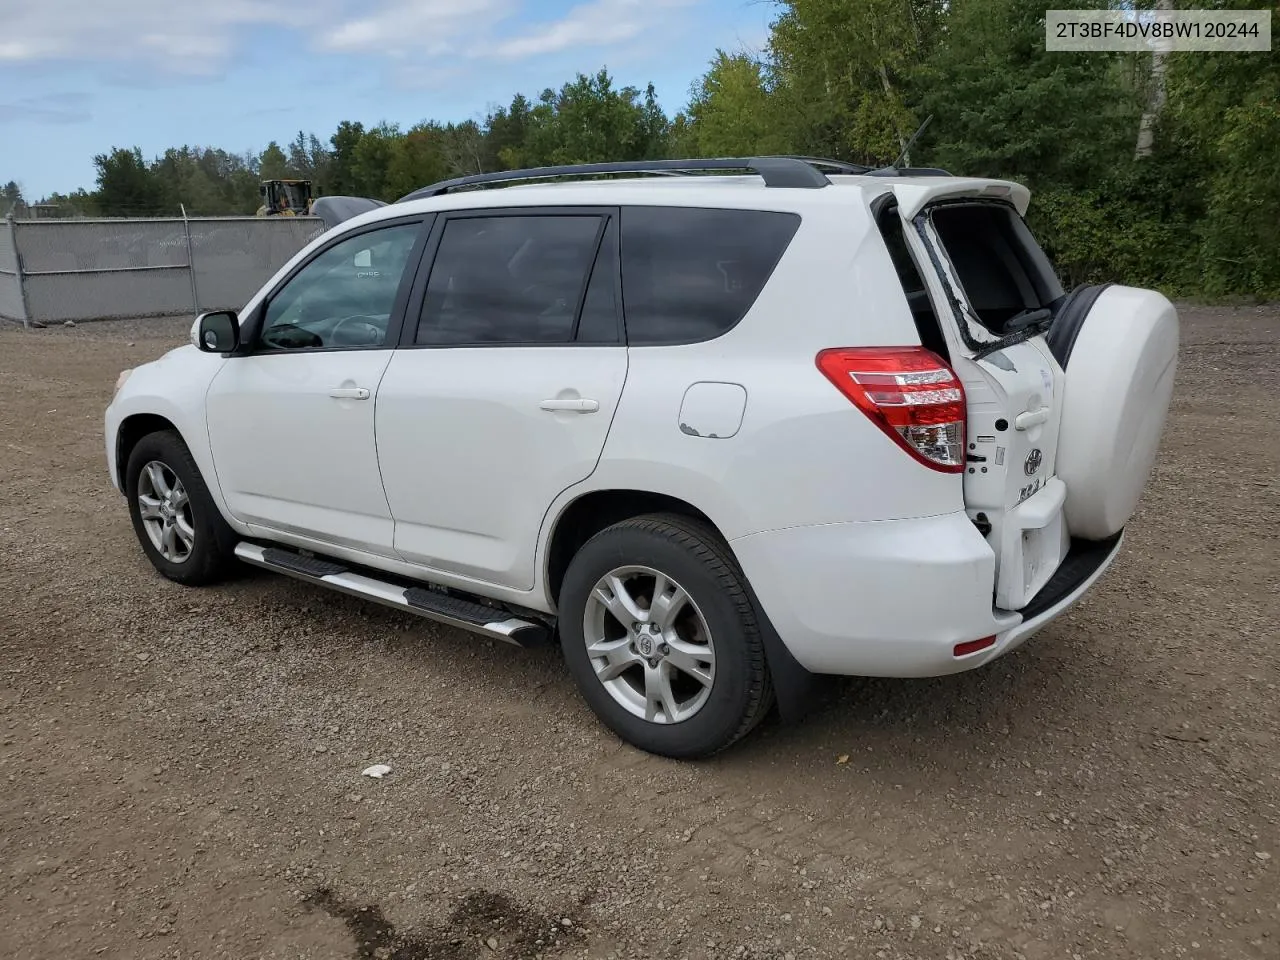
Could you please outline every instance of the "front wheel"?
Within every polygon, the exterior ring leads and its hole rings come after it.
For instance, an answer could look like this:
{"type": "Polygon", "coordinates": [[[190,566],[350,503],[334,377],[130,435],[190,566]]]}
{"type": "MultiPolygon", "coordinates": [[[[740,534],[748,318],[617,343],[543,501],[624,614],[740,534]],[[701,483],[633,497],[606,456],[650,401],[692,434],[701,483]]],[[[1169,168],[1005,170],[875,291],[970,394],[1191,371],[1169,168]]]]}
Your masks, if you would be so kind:
{"type": "Polygon", "coordinates": [[[160,431],[145,436],[135,445],[128,458],[125,477],[129,509],[135,532],[144,551],[155,568],[167,578],[186,585],[204,585],[222,579],[233,564],[235,535],[219,512],[185,443],[175,431],[160,431]]]}
{"type": "Polygon", "coordinates": [[[570,563],[560,594],[559,627],[565,658],[585,699],[599,718],[621,738],[649,752],[677,758],[703,757],[724,749],[752,730],[772,705],[772,689],[756,615],[744,589],[743,575],[723,541],[706,525],[677,515],[654,515],[625,520],[600,532],[584,545],[570,563]]]}

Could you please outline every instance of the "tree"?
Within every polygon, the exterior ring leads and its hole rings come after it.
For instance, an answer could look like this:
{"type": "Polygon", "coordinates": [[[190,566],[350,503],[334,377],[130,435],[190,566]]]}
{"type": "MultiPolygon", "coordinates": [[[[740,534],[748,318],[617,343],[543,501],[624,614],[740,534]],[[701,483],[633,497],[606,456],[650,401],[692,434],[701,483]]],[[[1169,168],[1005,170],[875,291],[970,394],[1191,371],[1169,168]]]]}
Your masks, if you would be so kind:
{"type": "Polygon", "coordinates": [[[875,163],[892,161],[919,123],[909,101],[911,83],[918,67],[926,61],[935,39],[935,26],[945,4],[935,0],[783,0],[783,12],[773,26],[769,47],[783,109],[780,115],[793,129],[789,137],[799,149],[875,163]]]}
{"type": "MultiPolygon", "coordinates": [[[[1038,187],[1092,188],[1132,155],[1132,135],[1141,112],[1137,91],[1126,83],[1123,54],[1045,52],[1043,9],[1018,0],[956,0],[951,4],[946,33],[927,64],[917,73],[922,111],[936,117],[922,143],[929,151],[929,163],[971,175],[1014,177],[1038,187]]],[[[1063,8],[1079,5],[1071,0],[1060,0],[1063,8]]]]}
{"type": "Polygon", "coordinates": [[[333,150],[331,155],[327,188],[329,193],[335,195],[359,195],[353,170],[356,150],[364,135],[363,123],[342,121],[330,139],[333,150]]]}
{"type": "Polygon", "coordinates": [[[0,218],[11,213],[18,214],[25,205],[20,187],[16,182],[11,180],[0,190],[0,218]]]}
{"type": "MultiPolygon", "coordinates": [[[[709,70],[695,86],[688,111],[693,151],[702,156],[743,156],[786,152],[786,142],[776,116],[775,101],[767,87],[764,65],[745,54],[730,54],[718,49],[709,70]]],[[[678,135],[683,138],[685,134],[682,124],[678,135]]]]}
{"type": "Polygon", "coordinates": [[[140,148],[113,148],[110,153],[95,156],[94,163],[97,173],[97,203],[103,215],[110,217],[134,217],[157,216],[165,212],[177,213],[165,210],[162,185],[144,160],[140,148]]]}
{"type": "Polygon", "coordinates": [[[450,175],[457,176],[482,173],[485,169],[483,159],[484,151],[484,133],[478,124],[471,119],[460,123],[450,123],[444,129],[444,148],[449,167],[450,175]]]}
{"type": "Polygon", "coordinates": [[[271,141],[260,156],[258,163],[259,175],[262,180],[272,180],[289,179],[291,172],[288,158],[280,146],[275,141],[271,141]]]}
{"type": "Polygon", "coordinates": [[[424,186],[451,177],[452,171],[448,157],[449,133],[437,123],[425,122],[416,125],[391,143],[391,150],[385,180],[386,195],[391,199],[396,199],[424,186]]]}

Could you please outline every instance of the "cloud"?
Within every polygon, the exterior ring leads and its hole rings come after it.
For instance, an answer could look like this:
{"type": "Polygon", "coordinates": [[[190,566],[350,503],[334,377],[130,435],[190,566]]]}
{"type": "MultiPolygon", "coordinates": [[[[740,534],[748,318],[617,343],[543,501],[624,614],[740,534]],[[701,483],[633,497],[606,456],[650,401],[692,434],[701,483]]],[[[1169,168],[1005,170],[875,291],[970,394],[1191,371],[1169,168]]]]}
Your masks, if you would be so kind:
{"type": "MultiPolygon", "coordinates": [[[[361,53],[401,57],[407,56],[436,57],[449,53],[457,40],[484,32],[492,25],[519,13],[517,0],[388,0],[375,12],[337,22],[335,26],[321,31],[316,42],[320,50],[345,53],[361,53]]],[[[374,4],[363,4],[365,10],[374,4]]]]}
{"type": "Polygon", "coordinates": [[[656,33],[673,8],[698,3],[702,0],[591,0],[572,7],[556,20],[547,16],[557,6],[544,0],[0,0],[0,66],[79,63],[98,67],[109,81],[154,82],[157,74],[195,79],[217,78],[257,32],[267,31],[275,50],[292,35],[298,39],[288,52],[304,55],[307,47],[320,54],[372,56],[392,62],[391,75],[403,86],[406,64],[419,64],[410,74],[429,66],[431,74],[456,64],[485,59],[513,62],[585,48],[616,47],[656,33]]]}
{"type": "Polygon", "coordinates": [[[85,122],[93,118],[87,107],[90,98],[84,93],[62,93],[22,99],[6,103],[0,101],[0,123],[27,122],[42,124],[72,124],[85,122]]]}
{"type": "Polygon", "coordinates": [[[476,46],[471,55],[506,60],[516,60],[556,53],[575,48],[609,46],[631,40],[661,25],[664,10],[688,4],[694,0],[595,0],[572,8],[561,20],[534,25],[532,29],[496,42],[476,46]]]}
{"type": "Polygon", "coordinates": [[[237,34],[260,26],[292,26],[309,21],[315,10],[338,0],[219,0],[180,3],[175,0],[0,0],[0,22],[5,36],[0,41],[0,65],[34,63],[44,61],[111,62],[143,61],[171,72],[201,75],[217,71],[237,47],[237,34]]]}

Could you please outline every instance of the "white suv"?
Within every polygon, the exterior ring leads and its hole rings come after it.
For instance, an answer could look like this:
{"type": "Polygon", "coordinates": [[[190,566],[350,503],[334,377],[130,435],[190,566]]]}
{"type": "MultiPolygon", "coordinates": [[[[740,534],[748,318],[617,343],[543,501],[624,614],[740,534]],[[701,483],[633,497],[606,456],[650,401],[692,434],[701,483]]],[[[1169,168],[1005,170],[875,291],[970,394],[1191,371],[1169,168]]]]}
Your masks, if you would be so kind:
{"type": "Polygon", "coordinates": [[[777,701],[785,718],[802,708],[814,673],[914,677],[969,670],[1012,650],[1081,597],[1113,560],[1153,463],[1171,396],[1178,345],[1177,312],[1162,294],[1123,286],[1084,287],[1067,295],[1022,218],[1030,196],[1021,185],[923,170],[869,170],[833,161],[777,157],[608,164],[479,175],[435,185],[342,222],[297,254],[241,311],[203,314],[192,328],[192,343],[122,375],[105,418],[107,462],[147,556],[162,574],[183,584],[210,584],[239,560],[522,646],[555,636],[590,708],[620,736],[646,750],[675,757],[706,756],[745,735],[777,701]]]}

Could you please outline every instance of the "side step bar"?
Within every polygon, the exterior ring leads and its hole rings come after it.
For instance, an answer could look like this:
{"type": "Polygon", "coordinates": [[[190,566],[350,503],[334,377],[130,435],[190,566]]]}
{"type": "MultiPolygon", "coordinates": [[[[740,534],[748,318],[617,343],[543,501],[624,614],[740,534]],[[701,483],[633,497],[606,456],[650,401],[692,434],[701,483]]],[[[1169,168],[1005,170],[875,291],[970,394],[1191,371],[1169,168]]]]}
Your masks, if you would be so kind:
{"type": "Polygon", "coordinates": [[[459,598],[420,586],[407,587],[356,572],[340,562],[308,556],[283,548],[240,542],[235,549],[236,556],[247,563],[288,575],[297,579],[518,646],[534,646],[548,639],[549,631],[546,625],[535,620],[520,618],[484,604],[459,598]]]}

